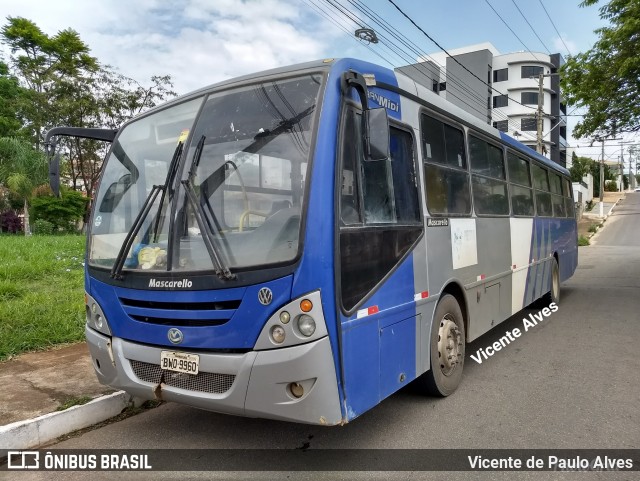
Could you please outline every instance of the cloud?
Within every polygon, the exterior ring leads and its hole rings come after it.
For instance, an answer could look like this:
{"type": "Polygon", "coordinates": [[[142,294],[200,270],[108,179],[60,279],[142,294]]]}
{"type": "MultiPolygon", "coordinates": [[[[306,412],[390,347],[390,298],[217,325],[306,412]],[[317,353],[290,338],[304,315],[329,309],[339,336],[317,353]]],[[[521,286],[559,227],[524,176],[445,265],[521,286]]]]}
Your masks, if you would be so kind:
{"type": "Polygon", "coordinates": [[[108,2],[92,2],[73,0],[59,0],[55,2],[0,0],[0,10],[11,16],[21,16],[31,19],[49,35],[66,28],[77,30],[99,61],[117,68],[121,73],[144,83],[153,75],[171,74],[177,92],[184,93],[232,77],[260,70],[302,62],[323,57],[327,48],[326,39],[315,34],[321,23],[297,2],[278,0],[187,0],[183,2],[169,2],[158,0],[112,0],[108,2]]]}
{"type": "Polygon", "coordinates": [[[576,55],[579,51],[577,44],[573,41],[568,39],[568,35],[562,32],[560,37],[554,37],[553,42],[554,48],[556,52],[562,52],[564,57],[568,47],[568,49],[571,55],[576,55]]]}

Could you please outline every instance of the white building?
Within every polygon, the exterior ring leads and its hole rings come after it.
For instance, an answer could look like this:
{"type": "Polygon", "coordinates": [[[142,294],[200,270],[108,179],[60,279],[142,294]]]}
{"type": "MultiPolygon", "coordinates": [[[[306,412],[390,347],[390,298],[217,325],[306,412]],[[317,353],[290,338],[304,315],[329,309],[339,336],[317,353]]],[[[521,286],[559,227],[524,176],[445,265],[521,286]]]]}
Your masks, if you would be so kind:
{"type": "Polygon", "coordinates": [[[560,54],[547,54],[535,52],[521,52],[502,54],[489,42],[448,51],[451,57],[442,52],[432,54],[421,62],[398,69],[472,114],[535,149],[537,142],[536,114],[538,107],[539,85],[538,77],[540,73],[546,75],[543,79],[543,141],[545,155],[562,166],[566,165],[567,134],[566,129],[566,107],[559,90],[558,70],[564,62],[560,54]]]}

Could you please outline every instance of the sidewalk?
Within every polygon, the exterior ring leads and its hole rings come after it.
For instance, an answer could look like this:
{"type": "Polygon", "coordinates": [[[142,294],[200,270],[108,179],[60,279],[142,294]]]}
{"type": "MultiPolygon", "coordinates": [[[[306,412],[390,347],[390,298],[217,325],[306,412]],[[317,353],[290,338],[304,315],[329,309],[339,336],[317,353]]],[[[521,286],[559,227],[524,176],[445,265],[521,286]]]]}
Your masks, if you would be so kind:
{"type": "Polygon", "coordinates": [[[625,192],[620,193],[616,192],[607,192],[605,195],[603,205],[603,216],[599,216],[599,202],[595,202],[592,210],[583,213],[582,217],[578,222],[578,236],[584,236],[589,238],[595,234],[588,229],[593,225],[599,225],[608,218],[612,211],[619,201],[625,198],[625,192]]]}
{"type": "Polygon", "coordinates": [[[128,405],[130,398],[123,393],[115,393],[113,389],[99,384],[96,378],[87,346],[84,342],[56,349],[40,352],[25,353],[12,360],[0,363],[0,382],[4,387],[0,392],[0,449],[25,449],[49,442],[61,435],[102,421],[118,414],[128,405]],[[68,409],[57,411],[66,404],[68,409]]]}

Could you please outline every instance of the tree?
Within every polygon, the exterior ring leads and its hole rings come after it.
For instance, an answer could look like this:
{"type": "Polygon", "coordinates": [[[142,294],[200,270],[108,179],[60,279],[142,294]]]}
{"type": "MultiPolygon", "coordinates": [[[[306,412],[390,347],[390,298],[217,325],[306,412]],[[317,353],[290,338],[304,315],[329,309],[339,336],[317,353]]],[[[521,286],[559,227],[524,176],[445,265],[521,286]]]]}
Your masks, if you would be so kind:
{"type": "Polygon", "coordinates": [[[29,132],[36,148],[39,149],[44,131],[60,121],[59,104],[55,100],[64,94],[65,88],[97,70],[99,65],[96,58],[89,55],[89,48],[80,38],[78,33],[70,29],[63,30],[52,36],[46,35],[33,21],[20,17],[7,17],[8,22],[0,31],[0,39],[11,51],[10,64],[15,74],[24,84],[29,93],[22,105],[29,132]]]}
{"type": "MultiPolygon", "coordinates": [[[[572,166],[570,170],[572,181],[577,182],[582,181],[583,175],[591,174],[593,178],[593,191],[594,195],[599,195],[600,185],[600,162],[588,157],[577,156],[575,153],[572,157],[572,166]]],[[[603,165],[605,184],[607,180],[615,180],[616,177],[612,170],[605,163],[604,167],[603,165]]]]}
{"type": "Polygon", "coordinates": [[[21,87],[17,78],[10,74],[7,64],[0,60],[0,137],[10,137],[19,135],[23,132],[22,127],[22,121],[20,113],[20,108],[24,98],[27,94],[26,90],[21,87]]]}
{"type": "Polygon", "coordinates": [[[13,138],[0,138],[0,181],[9,191],[11,195],[15,196],[22,201],[24,212],[24,229],[25,235],[30,235],[29,218],[29,204],[34,188],[48,181],[48,172],[46,162],[43,154],[33,149],[27,142],[13,138]]]}
{"type": "MultiPolygon", "coordinates": [[[[118,128],[129,119],[171,97],[177,95],[172,90],[173,85],[169,76],[152,76],[150,86],[145,86],[135,80],[119,74],[110,67],[106,65],[90,76],[83,79],[83,83],[68,86],[65,97],[65,102],[60,104],[65,124],[80,127],[95,127],[118,128]]],[[[98,141],[75,138],[63,138],[61,144],[67,151],[67,171],[74,189],[83,188],[89,198],[92,198],[99,176],[108,145],[98,141]]]]}
{"type": "MultiPolygon", "coordinates": [[[[11,53],[10,64],[13,74],[19,79],[26,92],[22,106],[24,122],[36,149],[40,149],[45,131],[57,125],[80,127],[117,128],[132,117],[175,95],[170,76],[153,76],[149,85],[144,85],[135,80],[122,75],[109,66],[101,65],[96,58],[91,56],[89,47],[80,38],[78,33],[70,29],[63,30],[52,36],[47,35],[32,21],[19,17],[8,17],[8,22],[0,31],[0,42],[9,48],[11,53]]],[[[103,142],[82,139],[63,137],[59,145],[64,153],[63,172],[74,189],[85,191],[90,200],[93,196],[108,145],[103,142]]]]}
{"type": "MultiPolygon", "coordinates": [[[[604,137],[627,132],[636,132],[640,130],[640,57],[638,53],[638,42],[640,42],[640,2],[636,0],[611,0],[600,8],[600,17],[609,21],[611,25],[595,30],[599,37],[591,49],[568,59],[562,70],[561,84],[567,103],[588,108],[582,120],[578,122],[573,132],[574,137],[578,138],[596,135],[604,137]]],[[[585,7],[597,4],[600,0],[584,0],[579,6],[585,7]]]]}
{"type": "Polygon", "coordinates": [[[571,176],[572,182],[581,182],[584,176],[592,172],[594,163],[593,159],[586,157],[578,157],[573,151],[572,160],[572,165],[570,169],[571,176]]]}

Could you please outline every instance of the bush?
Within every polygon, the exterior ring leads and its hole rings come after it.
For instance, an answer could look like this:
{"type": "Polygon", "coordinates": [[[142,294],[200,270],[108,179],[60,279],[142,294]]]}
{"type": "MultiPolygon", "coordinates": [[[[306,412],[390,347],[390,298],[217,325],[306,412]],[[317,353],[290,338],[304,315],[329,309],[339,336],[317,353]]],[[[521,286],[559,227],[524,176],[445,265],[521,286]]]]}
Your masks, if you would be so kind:
{"type": "Polygon", "coordinates": [[[578,245],[581,246],[586,246],[590,245],[590,243],[589,239],[582,235],[581,235],[578,240],[578,245]]]}
{"type": "Polygon", "coordinates": [[[83,218],[88,200],[88,199],[79,192],[69,189],[63,189],[60,198],[49,195],[45,195],[32,198],[31,214],[35,220],[41,219],[51,223],[55,231],[62,230],[70,232],[75,231],[75,223],[83,218]]]}
{"type": "Polygon", "coordinates": [[[5,232],[13,233],[17,233],[22,232],[23,227],[21,218],[17,216],[15,212],[10,210],[0,214],[0,231],[5,232]]]}
{"type": "Polygon", "coordinates": [[[613,180],[610,180],[605,183],[605,191],[613,192],[617,192],[618,191],[618,187],[617,182],[613,180]]]}
{"type": "Polygon", "coordinates": [[[588,230],[590,233],[594,233],[597,232],[598,228],[598,224],[591,224],[588,230]]]}
{"type": "Polygon", "coordinates": [[[593,200],[590,200],[585,203],[585,210],[587,211],[591,211],[593,209],[594,205],[594,204],[593,200]]]}
{"type": "Polygon", "coordinates": [[[37,235],[50,235],[54,232],[54,227],[52,223],[46,220],[42,219],[38,219],[33,222],[32,227],[33,233],[37,235]]]}

